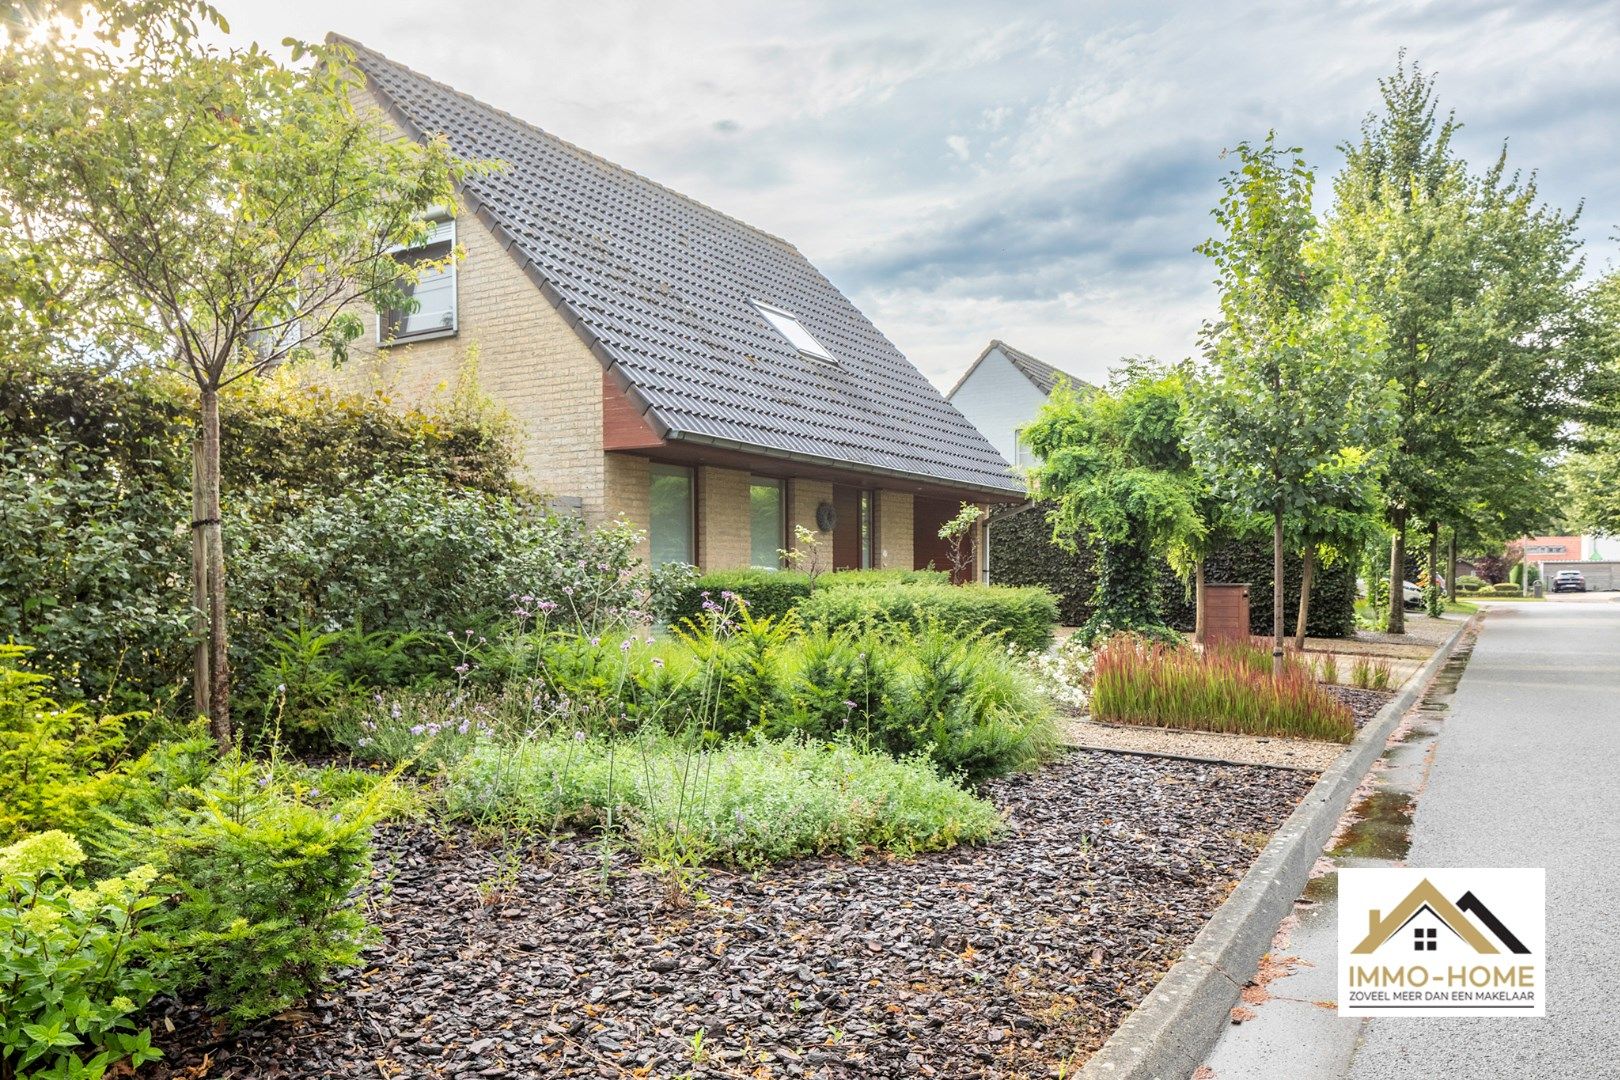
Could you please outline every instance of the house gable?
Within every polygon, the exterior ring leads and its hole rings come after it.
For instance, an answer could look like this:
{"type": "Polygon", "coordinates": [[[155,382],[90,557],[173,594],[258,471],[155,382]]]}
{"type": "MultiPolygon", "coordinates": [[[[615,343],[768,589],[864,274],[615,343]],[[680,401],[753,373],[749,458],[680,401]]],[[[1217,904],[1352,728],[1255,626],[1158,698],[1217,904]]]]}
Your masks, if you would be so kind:
{"type": "Polygon", "coordinates": [[[505,168],[466,180],[462,196],[613,378],[629,404],[661,440],[783,457],[885,477],[945,485],[1007,498],[1020,496],[1023,486],[977,430],[790,244],[737,221],[347,41],[369,85],[399,125],[415,137],[442,132],[463,158],[504,162],[505,168]],[[834,360],[809,359],[765,312],[785,313],[834,360]]]}
{"type": "Polygon", "coordinates": [[[1017,432],[1032,421],[1046,401],[1047,394],[1032,383],[1005,352],[1000,342],[992,342],[951,390],[949,399],[967,419],[981,431],[1000,455],[1011,464],[1017,462],[1017,432]]]}

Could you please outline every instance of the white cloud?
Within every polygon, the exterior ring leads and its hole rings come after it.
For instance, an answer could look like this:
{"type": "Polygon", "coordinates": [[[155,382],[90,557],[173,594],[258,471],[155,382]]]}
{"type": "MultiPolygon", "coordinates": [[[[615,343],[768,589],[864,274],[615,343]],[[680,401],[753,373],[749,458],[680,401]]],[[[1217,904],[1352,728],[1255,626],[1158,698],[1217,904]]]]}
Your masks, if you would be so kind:
{"type": "Polygon", "coordinates": [[[273,5],[221,0],[238,36],[270,42],[340,30],[418,69],[795,242],[937,382],[944,384],[994,336],[1092,379],[1121,354],[1186,355],[1211,304],[1207,268],[1191,248],[1208,234],[1223,149],[1274,127],[1329,175],[1400,48],[1438,74],[1440,99],[1466,122],[1461,148],[1483,161],[1511,136],[1514,164],[1539,169],[1543,196],[1568,209],[1586,198],[1585,235],[1602,265],[1620,221],[1620,155],[1610,133],[1620,90],[1620,26],[1609,0],[1551,0],[1537,5],[1465,0],[1396,5],[1368,0],[1187,3],[1031,1],[1014,6],[935,0],[876,5],[848,0],[760,5],[749,0],[461,3],[452,19],[427,0],[285,0],[273,5]]]}

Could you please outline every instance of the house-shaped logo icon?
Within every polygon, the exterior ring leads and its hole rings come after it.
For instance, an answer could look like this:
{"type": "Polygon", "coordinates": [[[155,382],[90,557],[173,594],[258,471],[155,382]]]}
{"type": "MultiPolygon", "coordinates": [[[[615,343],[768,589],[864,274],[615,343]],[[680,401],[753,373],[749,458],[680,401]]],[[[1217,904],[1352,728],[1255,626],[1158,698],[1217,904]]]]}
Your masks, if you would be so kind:
{"type": "Polygon", "coordinates": [[[1527,954],[1530,950],[1469,890],[1455,902],[1448,900],[1425,878],[1385,917],[1376,909],[1369,910],[1369,929],[1365,938],[1351,950],[1352,954],[1367,955],[1386,945],[1408,926],[1412,925],[1411,947],[1418,952],[1437,950],[1439,928],[1443,927],[1463,940],[1479,954],[1500,954],[1504,949],[1513,954],[1527,954]]]}

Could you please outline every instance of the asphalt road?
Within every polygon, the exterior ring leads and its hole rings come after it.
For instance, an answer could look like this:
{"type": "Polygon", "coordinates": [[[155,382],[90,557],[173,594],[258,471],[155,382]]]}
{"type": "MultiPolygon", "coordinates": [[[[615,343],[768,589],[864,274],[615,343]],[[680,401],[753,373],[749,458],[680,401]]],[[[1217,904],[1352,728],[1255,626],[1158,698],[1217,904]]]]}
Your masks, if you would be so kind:
{"type": "Polygon", "coordinates": [[[1376,1018],[1365,1025],[1348,1074],[1354,1080],[1582,1078],[1620,1075],[1620,823],[1620,602],[1597,596],[1496,608],[1490,613],[1453,699],[1426,790],[1417,803],[1409,866],[1539,866],[1547,868],[1548,1002],[1546,1019],[1376,1018]]]}

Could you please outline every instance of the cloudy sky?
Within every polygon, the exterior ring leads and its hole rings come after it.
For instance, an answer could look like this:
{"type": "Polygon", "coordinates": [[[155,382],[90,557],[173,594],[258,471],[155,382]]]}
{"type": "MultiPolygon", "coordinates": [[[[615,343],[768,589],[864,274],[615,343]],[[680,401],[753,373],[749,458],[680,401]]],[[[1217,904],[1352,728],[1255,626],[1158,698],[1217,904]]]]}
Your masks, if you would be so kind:
{"type": "Polygon", "coordinates": [[[1321,194],[1341,162],[1337,149],[1376,101],[1376,78],[1393,68],[1399,48],[1438,76],[1440,101],[1463,121],[1462,152],[1481,163],[1508,141],[1514,164],[1539,171],[1544,197],[1570,210],[1584,200],[1583,228],[1594,273],[1614,262],[1620,222],[1620,5],[1616,0],[1298,0],[1292,3],[888,2],[747,3],[731,0],[514,2],[389,0],[217,0],[238,40],[314,39],[333,29],[572,141],[795,242],[936,382],[946,387],[991,337],[1000,337],[1084,378],[1096,379],[1121,355],[1185,356],[1213,303],[1208,265],[1191,248],[1207,236],[1225,148],[1273,129],[1303,148],[1322,172],[1321,194]]]}

